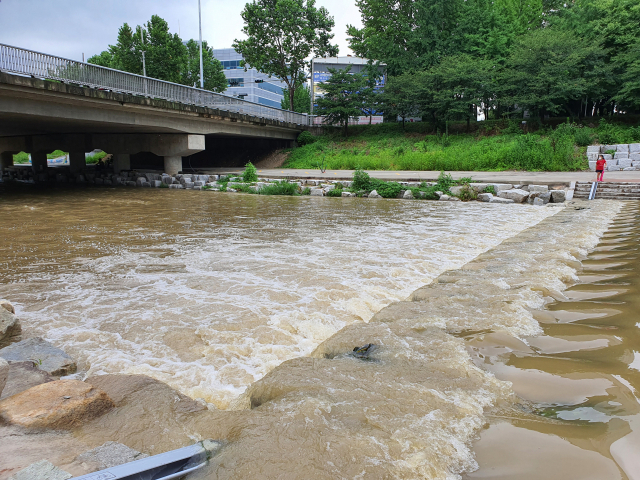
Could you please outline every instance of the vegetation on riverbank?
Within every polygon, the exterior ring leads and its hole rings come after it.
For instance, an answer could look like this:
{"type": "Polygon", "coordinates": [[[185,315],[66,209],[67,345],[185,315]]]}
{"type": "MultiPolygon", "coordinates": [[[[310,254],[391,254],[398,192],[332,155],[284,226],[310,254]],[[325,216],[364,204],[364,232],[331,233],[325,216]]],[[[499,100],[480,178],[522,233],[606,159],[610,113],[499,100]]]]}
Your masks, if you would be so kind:
{"type": "Polygon", "coordinates": [[[544,127],[529,133],[523,131],[519,124],[512,122],[484,122],[479,130],[471,134],[460,133],[448,134],[433,133],[428,123],[407,124],[405,129],[394,123],[352,127],[350,136],[345,138],[338,130],[326,129],[324,134],[309,142],[308,134],[301,134],[304,145],[290,151],[290,156],[283,166],[287,168],[316,169],[323,163],[329,169],[399,170],[491,171],[514,170],[541,171],[575,171],[589,169],[584,148],[593,143],[614,144],[619,143],[640,142],[640,128],[613,124],[601,121],[598,127],[592,127],[567,123],[561,124],[556,128],[544,127]]]}

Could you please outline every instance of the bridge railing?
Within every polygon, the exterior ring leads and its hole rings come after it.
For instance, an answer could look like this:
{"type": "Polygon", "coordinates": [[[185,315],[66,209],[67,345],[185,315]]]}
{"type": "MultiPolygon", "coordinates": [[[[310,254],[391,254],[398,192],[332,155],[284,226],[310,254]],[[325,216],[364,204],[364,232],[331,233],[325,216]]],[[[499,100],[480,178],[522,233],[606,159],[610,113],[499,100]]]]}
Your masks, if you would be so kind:
{"type": "Polygon", "coordinates": [[[308,115],[276,108],[209,91],[142,76],[109,68],[76,61],[21,48],[0,44],[0,71],[25,75],[118,92],[149,97],[187,104],[202,106],[279,121],[302,125],[312,125],[312,117],[308,115]]]}

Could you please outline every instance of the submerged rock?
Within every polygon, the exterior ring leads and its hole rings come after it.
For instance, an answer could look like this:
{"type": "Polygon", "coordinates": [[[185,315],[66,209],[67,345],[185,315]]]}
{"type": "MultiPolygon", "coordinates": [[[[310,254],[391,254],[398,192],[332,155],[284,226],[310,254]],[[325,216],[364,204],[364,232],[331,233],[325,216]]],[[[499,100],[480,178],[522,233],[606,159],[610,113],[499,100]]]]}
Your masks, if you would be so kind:
{"type": "Polygon", "coordinates": [[[76,457],[76,461],[93,464],[96,466],[96,470],[102,470],[149,457],[148,455],[131,448],[121,443],[110,441],[100,446],[86,452],[76,457]]]}
{"type": "Polygon", "coordinates": [[[506,204],[515,203],[513,199],[506,199],[508,198],[495,197],[495,196],[490,199],[489,203],[495,203],[506,204]]]}
{"type": "Polygon", "coordinates": [[[0,350],[0,357],[10,362],[19,362],[30,361],[36,364],[37,368],[55,376],[62,376],[71,374],[75,372],[77,368],[75,361],[61,349],[55,347],[50,343],[39,337],[35,337],[11,345],[0,350]]]}
{"type": "Polygon", "coordinates": [[[15,309],[11,303],[7,300],[0,300],[0,307],[1,307],[13,314],[15,314],[15,309]]]}
{"type": "Polygon", "coordinates": [[[360,347],[355,347],[350,355],[359,358],[364,359],[369,357],[369,355],[375,351],[377,347],[374,343],[370,343],[360,347]]]}
{"type": "Polygon", "coordinates": [[[8,480],[66,480],[72,478],[72,475],[65,471],[55,466],[48,461],[44,460],[32,464],[19,472],[11,476],[8,480]]]}
{"type": "Polygon", "coordinates": [[[113,402],[105,392],[89,384],[75,380],[60,380],[33,387],[18,394],[0,401],[0,417],[3,421],[25,427],[36,428],[68,429],[80,426],[84,423],[103,414],[115,406],[113,402]]]}
{"type": "MultiPolygon", "coordinates": [[[[3,305],[4,308],[0,308],[0,349],[21,340],[22,331],[20,321],[7,307],[3,305]]],[[[13,308],[9,303],[8,305],[13,309],[13,308]]],[[[1,356],[1,349],[0,352],[0,357],[1,356]]]]}

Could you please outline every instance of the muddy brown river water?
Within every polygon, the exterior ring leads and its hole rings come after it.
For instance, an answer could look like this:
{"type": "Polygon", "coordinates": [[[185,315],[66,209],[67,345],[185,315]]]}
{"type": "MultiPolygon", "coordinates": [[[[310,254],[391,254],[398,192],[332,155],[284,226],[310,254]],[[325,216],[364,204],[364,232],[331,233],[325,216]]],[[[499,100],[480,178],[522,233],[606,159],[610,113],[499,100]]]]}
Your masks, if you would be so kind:
{"type": "MultiPolygon", "coordinates": [[[[355,199],[263,197],[199,192],[106,189],[40,192],[0,191],[0,296],[15,303],[26,336],[43,336],[77,358],[83,377],[115,372],[144,374],[165,382],[186,395],[208,401],[211,410],[183,427],[188,439],[215,438],[229,442],[201,478],[501,478],[638,478],[640,341],[638,334],[638,204],[600,201],[577,204],[568,208],[355,199]],[[355,346],[376,344],[366,359],[349,355],[355,346]]],[[[131,418],[129,430],[103,431],[105,436],[153,454],[177,447],[167,438],[144,439],[144,427],[131,418]]]]}

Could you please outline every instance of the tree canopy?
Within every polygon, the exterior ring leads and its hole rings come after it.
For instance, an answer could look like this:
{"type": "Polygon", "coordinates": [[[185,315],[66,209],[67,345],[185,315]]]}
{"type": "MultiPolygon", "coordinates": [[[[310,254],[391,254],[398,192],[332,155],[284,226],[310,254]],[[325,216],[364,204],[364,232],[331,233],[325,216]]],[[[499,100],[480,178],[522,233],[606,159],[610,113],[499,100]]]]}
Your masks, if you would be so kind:
{"type": "Polygon", "coordinates": [[[328,69],[331,74],[330,78],[322,84],[323,94],[317,100],[316,113],[324,116],[327,123],[332,124],[339,124],[343,126],[345,136],[347,135],[349,118],[358,116],[362,113],[363,103],[363,98],[361,90],[365,88],[365,80],[363,75],[350,73],[351,68],[350,64],[347,68],[341,69],[328,69]]]}
{"type": "MultiPolygon", "coordinates": [[[[89,63],[143,75],[143,50],[145,54],[147,76],[158,79],[190,86],[199,86],[200,69],[199,58],[199,42],[190,39],[185,45],[179,35],[170,33],[168,23],[156,14],[146,23],[133,29],[126,23],[119,29],[117,43],[106,50],[88,59],[89,63]]],[[[222,93],[226,89],[227,84],[221,63],[213,57],[213,50],[203,40],[204,89],[222,93]]]]}
{"type": "Polygon", "coordinates": [[[242,54],[245,60],[245,67],[250,66],[264,73],[277,78],[286,84],[289,97],[289,109],[294,110],[294,101],[296,89],[305,81],[310,65],[310,55],[321,57],[338,55],[338,47],[330,43],[333,36],[331,30],[334,26],[334,21],[324,6],[316,9],[315,0],[253,0],[253,3],[247,3],[241,15],[244,21],[243,33],[247,36],[246,40],[234,40],[233,49],[242,54]]]}

